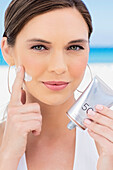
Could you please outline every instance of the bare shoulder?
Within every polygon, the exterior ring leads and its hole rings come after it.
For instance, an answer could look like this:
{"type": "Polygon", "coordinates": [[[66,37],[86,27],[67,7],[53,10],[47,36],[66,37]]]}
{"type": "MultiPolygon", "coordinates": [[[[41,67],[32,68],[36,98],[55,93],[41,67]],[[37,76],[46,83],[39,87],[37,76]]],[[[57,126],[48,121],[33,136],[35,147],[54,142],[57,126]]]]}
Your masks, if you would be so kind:
{"type": "Polygon", "coordinates": [[[1,124],[0,122],[0,146],[1,146],[3,134],[4,133],[5,125],[6,122],[2,122],[1,124]]]}

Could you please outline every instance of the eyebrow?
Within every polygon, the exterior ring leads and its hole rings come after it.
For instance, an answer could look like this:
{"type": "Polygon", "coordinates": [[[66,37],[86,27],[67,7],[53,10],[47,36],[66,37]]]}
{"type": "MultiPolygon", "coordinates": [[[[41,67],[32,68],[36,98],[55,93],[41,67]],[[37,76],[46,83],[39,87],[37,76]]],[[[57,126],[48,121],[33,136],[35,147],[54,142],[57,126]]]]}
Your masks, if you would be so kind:
{"type": "Polygon", "coordinates": [[[53,44],[52,43],[42,39],[30,39],[26,41],[29,42],[40,42],[49,44],[53,44]]]}
{"type": "MultiPolygon", "coordinates": [[[[26,41],[29,42],[40,42],[49,44],[53,44],[51,42],[41,39],[30,39],[26,41]]],[[[76,39],[78,40],[73,40],[69,42],[68,43],[68,44],[77,43],[85,43],[83,42],[87,43],[88,41],[84,39],[76,39]]]]}
{"type": "Polygon", "coordinates": [[[77,43],[87,43],[88,41],[84,39],[76,39],[78,40],[73,40],[68,43],[68,44],[77,43]]]}

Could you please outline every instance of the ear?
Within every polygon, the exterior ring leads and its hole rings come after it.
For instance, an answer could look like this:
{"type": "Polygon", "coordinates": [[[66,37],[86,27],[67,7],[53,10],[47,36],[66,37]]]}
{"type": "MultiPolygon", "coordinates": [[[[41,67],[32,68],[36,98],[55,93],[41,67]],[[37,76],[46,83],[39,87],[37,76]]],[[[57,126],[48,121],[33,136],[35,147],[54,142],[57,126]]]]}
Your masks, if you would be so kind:
{"type": "Polygon", "coordinates": [[[8,46],[7,39],[7,37],[3,37],[1,43],[1,49],[4,60],[6,61],[8,65],[12,66],[15,65],[14,58],[12,56],[12,48],[9,44],[8,46]]]}

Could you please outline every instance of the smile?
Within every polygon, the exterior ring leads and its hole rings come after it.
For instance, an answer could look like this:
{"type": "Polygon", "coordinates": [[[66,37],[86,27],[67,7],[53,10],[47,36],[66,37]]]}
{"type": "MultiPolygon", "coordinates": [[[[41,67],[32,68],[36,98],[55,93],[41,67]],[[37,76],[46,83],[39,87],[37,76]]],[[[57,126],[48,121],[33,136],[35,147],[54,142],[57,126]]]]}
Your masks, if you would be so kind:
{"type": "Polygon", "coordinates": [[[50,82],[43,82],[43,83],[47,88],[51,90],[58,91],[63,89],[67,87],[69,83],[70,82],[60,82],[62,81],[58,82],[52,81],[50,82]]]}

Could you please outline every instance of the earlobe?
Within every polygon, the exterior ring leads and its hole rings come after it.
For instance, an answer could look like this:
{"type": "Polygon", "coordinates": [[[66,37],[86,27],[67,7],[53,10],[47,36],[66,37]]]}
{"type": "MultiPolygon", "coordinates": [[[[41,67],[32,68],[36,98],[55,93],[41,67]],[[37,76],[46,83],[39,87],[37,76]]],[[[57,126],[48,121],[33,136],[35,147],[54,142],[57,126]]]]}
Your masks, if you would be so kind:
{"type": "Polygon", "coordinates": [[[12,49],[11,51],[12,47],[11,46],[7,44],[7,37],[3,37],[1,43],[1,49],[3,57],[7,64],[11,66],[15,65],[14,60],[14,59],[11,54],[12,49]]]}

